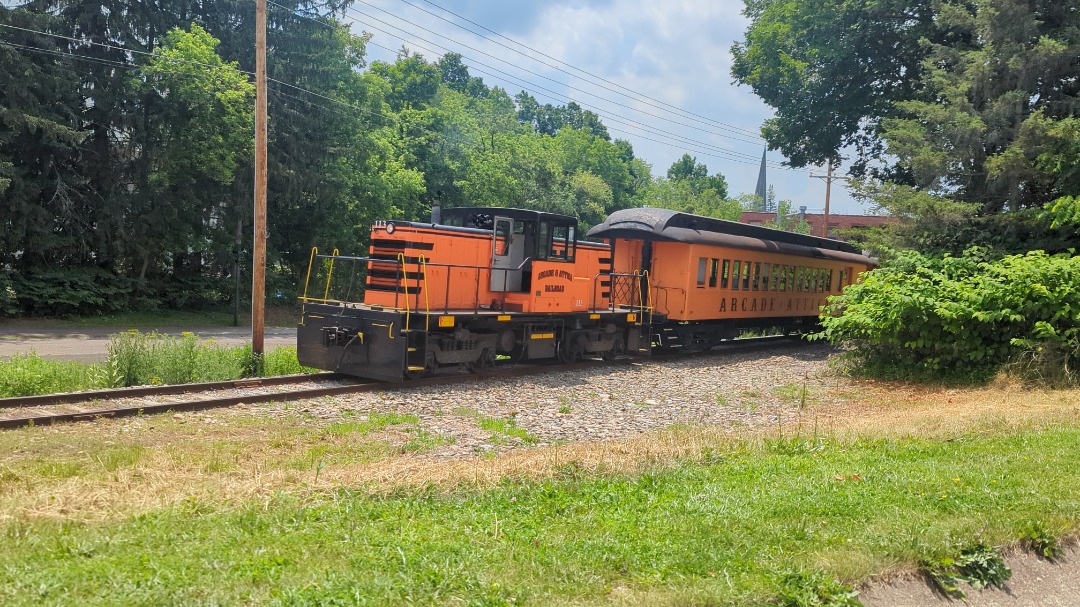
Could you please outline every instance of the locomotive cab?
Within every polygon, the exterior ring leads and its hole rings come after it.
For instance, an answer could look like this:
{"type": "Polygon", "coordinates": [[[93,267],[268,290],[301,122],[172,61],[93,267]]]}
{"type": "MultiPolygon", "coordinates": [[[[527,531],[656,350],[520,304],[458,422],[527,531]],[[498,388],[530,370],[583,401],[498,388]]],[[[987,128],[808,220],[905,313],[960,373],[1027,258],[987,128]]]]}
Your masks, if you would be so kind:
{"type": "Polygon", "coordinates": [[[534,261],[555,261],[574,262],[577,248],[577,219],[570,216],[508,208],[455,208],[442,211],[442,225],[473,228],[492,231],[491,256],[490,291],[508,293],[527,293],[531,290],[534,261]]]}

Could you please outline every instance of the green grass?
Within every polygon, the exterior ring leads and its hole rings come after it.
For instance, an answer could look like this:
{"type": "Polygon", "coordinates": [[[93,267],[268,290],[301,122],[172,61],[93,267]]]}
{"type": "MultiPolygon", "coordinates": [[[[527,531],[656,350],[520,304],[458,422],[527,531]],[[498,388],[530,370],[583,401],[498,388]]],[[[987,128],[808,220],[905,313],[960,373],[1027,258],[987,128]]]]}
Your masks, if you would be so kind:
{"type": "MultiPolygon", "coordinates": [[[[93,523],[19,519],[0,524],[0,604],[13,605],[242,604],[297,605],[389,605],[412,604],[510,605],[611,604],[613,597],[643,605],[757,605],[814,591],[842,599],[847,592],[836,580],[851,582],[897,566],[939,561],[981,545],[992,546],[1025,540],[1036,528],[1060,536],[1080,531],[1080,480],[1072,468],[1080,450],[1080,428],[1057,425],[1016,432],[954,436],[949,440],[922,439],[834,441],[776,440],[710,446],[708,457],[671,463],[637,474],[596,474],[576,465],[574,473],[547,480],[508,479],[493,489],[415,490],[385,494],[346,489],[303,498],[282,493],[235,506],[188,499],[173,506],[115,522],[93,523]]],[[[129,466],[137,454],[116,452],[115,466],[129,466]]],[[[309,475],[318,475],[320,454],[312,453],[309,475]]]]}
{"type": "Polygon", "coordinates": [[[540,441],[538,438],[519,426],[513,418],[497,418],[478,416],[476,420],[477,425],[482,429],[491,433],[490,439],[493,444],[505,444],[507,438],[517,439],[526,445],[533,445],[540,441]]]}
{"type": "Polygon", "coordinates": [[[225,347],[208,340],[202,340],[190,333],[176,336],[126,331],[113,336],[109,346],[109,357],[105,363],[88,363],[44,359],[33,352],[0,362],[0,398],[138,385],[174,384],[231,380],[245,377],[285,375],[314,371],[300,366],[293,346],[275,348],[264,354],[261,365],[248,346],[225,347]]]}

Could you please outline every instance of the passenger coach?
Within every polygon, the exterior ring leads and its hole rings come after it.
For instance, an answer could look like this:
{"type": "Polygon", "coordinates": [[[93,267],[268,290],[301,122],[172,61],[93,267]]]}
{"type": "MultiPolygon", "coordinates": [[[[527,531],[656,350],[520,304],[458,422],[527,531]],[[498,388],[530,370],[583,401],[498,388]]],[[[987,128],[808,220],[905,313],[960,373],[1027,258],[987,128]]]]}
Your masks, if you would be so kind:
{"type": "Polygon", "coordinates": [[[607,240],[612,248],[613,270],[618,273],[640,273],[648,276],[650,307],[667,320],[654,330],[658,347],[701,349],[713,346],[718,340],[734,338],[740,330],[776,328],[787,333],[814,328],[827,297],[838,293],[876,263],[845,242],[655,208],[619,210],[588,232],[589,237],[607,240]]]}

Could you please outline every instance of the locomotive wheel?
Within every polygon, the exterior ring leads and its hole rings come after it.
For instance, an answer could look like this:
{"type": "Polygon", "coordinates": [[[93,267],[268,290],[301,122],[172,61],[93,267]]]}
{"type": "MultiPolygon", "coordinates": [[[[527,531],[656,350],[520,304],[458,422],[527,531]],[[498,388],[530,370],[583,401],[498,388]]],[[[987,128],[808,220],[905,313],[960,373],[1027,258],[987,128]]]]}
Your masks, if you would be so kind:
{"type": "Polygon", "coordinates": [[[614,361],[619,355],[623,353],[624,347],[624,341],[618,338],[613,344],[612,348],[601,353],[601,358],[606,361],[614,361]]]}
{"type": "Polygon", "coordinates": [[[581,348],[576,344],[570,342],[570,340],[564,338],[559,345],[557,354],[560,361],[565,364],[569,364],[581,358],[582,354],[581,348]]]}

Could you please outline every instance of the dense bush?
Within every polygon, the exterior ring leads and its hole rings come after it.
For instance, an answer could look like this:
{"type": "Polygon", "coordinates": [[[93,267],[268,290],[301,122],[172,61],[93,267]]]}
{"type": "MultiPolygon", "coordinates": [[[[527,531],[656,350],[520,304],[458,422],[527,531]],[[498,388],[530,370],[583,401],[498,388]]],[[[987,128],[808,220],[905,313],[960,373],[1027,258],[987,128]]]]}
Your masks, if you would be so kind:
{"type": "Polygon", "coordinates": [[[1049,255],[1040,250],[989,261],[982,249],[971,249],[960,257],[931,258],[912,251],[901,252],[880,268],[865,275],[861,283],[848,287],[842,295],[830,299],[831,309],[822,317],[823,331],[815,337],[850,346],[849,357],[864,371],[875,375],[953,380],[983,381],[993,376],[1005,365],[1012,364],[1026,376],[1059,384],[1076,383],[1075,369],[1080,357],[1080,259],[1069,254],[1049,255]]]}

